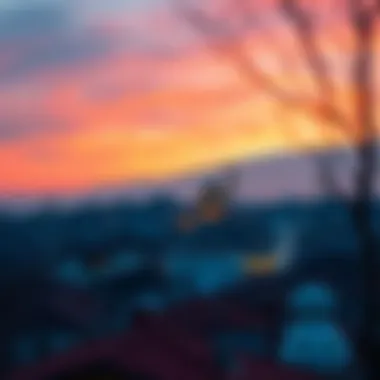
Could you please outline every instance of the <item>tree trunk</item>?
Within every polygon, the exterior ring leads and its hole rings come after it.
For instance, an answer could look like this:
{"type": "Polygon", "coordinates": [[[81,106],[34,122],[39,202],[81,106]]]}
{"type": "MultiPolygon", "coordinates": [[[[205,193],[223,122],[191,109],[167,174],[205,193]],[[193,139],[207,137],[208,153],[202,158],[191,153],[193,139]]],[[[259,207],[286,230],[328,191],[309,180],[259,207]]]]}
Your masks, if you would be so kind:
{"type": "Polygon", "coordinates": [[[377,300],[378,293],[377,288],[377,265],[376,238],[373,232],[372,225],[372,182],[374,178],[375,166],[376,142],[370,141],[361,145],[358,149],[359,172],[356,181],[357,188],[355,196],[352,206],[352,214],[357,233],[360,253],[361,269],[361,275],[363,287],[363,328],[359,344],[359,350],[365,365],[369,372],[369,379],[380,379],[380,367],[378,359],[376,356],[378,343],[376,340],[376,333],[378,313],[377,300]]]}
{"type": "Polygon", "coordinates": [[[373,53],[375,18],[372,13],[356,0],[351,0],[357,48],[353,71],[354,86],[356,95],[356,121],[359,145],[357,151],[358,172],[355,181],[355,188],[352,209],[354,222],[356,227],[361,257],[361,272],[363,283],[363,324],[362,347],[364,347],[363,358],[369,372],[370,380],[380,379],[380,367],[376,358],[376,345],[377,295],[376,240],[372,230],[372,217],[371,213],[372,203],[372,193],[376,167],[376,124],[374,114],[375,106],[373,88],[373,68],[373,53]]]}

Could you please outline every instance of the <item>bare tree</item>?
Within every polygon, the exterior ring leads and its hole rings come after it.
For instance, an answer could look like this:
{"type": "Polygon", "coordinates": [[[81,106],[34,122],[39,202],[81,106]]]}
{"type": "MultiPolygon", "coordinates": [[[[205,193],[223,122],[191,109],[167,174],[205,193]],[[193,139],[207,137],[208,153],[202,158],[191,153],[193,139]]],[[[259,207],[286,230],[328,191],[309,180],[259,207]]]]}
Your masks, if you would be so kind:
{"type": "MultiPolygon", "coordinates": [[[[371,371],[370,378],[380,378],[379,367],[374,356],[376,351],[375,333],[378,316],[377,303],[378,290],[377,285],[375,237],[372,232],[371,221],[371,206],[375,174],[376,150],[375,139],[376,129],[374,111],[374,95],[372,85],[374,81],[373,54],[374,27],[379,15],[380,0],[340,0],[341,5],[353,34],[355,42],[353,62],[350,74],[350,79],[355,98],[355,111],[353,117],[341,111],[335,101],[335,85],[324,55],[319,48],[312,10],[307,10],[301,0],[277,0],[276,10],[292,27],[306,65],[314,80],[318,96],[310,98],[289,91],[269,75],[260,69],[252,58],[254,52],[248,50],[240,43],[241,39],[236,27],[244,28],[254,25],[258,18],[257,9],[261,2],[253,0],[221,0],[226,11],[213,16],[208,12],[186,2],[178,0],[175,6],[176,12],[182,20],[186,20],[203,38],[213,52],[230,61],[245,82],[271,95],[282,104],[306,112],[310,115],[319,119],[321,123],[330,125],[353,143],[357,167],[353,180],[353,195],[348,197],[340,190],[330,163],[323,158],[318,162],[321,180],[326,187],[337,195],[344,197],[357,232],[360,247],[364,290],[364,300],[363,347],[367,348],[364,357],[371,371]],[[227,49],[217,42],[220,35],[234,39],[227,49]]],[[[281,59],[285,58],[283,50],[279,55],[281,59]]]]}

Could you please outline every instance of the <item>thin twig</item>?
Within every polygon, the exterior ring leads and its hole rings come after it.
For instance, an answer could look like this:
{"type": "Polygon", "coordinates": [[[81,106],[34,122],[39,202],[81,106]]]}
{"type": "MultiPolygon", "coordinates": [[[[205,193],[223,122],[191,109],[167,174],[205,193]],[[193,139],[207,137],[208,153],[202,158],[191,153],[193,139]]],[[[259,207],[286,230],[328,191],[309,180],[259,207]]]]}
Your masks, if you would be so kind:
{"type": "Polygon", "coordinates": [[[314,77],[317,87],[318,85],[321,107],[321,113],[328,121],[333,121],[335,126],[339,129],[342,134],[346,134],[352,130],[352,125],[337,109],[334,103],[335,88],[322,53],[319,49],[310,18],[302,9],[296,0],[282,0],[281,6],[284,12],[293,25],[296,37],[299,41],[309,68],[314,77]]]}
{"type": "Polygon", "coordinates": [[[270,77],[256,66],[254,64],[247,56],[236,41],[232,47],[231,46],[227,49],[220,44],[211,42],[209,38],[217,32],[215,31],[225,30],[221,23],[206,16],[203,12],[183,6],[176,9],[181,18],[185,20],[197,31],[204,37],[204,41],[209,49],[215,53],[216,52],[225,58],[233,60],[240,74],[245,80],[248,78],[250,82],[260,87],[264,88],[273,96],[278,100],[282,102],[287,103],[294,101],[288,93],[274,82],[270,77]]]}
{"type": "Polygon", "coordinates": [[[267,74],[260,69],[252,60],[242,45],[236,41],[228,49],[222,44],[210,40],[213,36],[222,34],[227,35],[232,33],[225,24],[221,20],[217,20],[208,16],[199,9],[194,9],[181,3],[175,2],[174,9],[180,18],[184,20],[196,31],[202,35],[205,44],[213,53],[217,53],[223,57],[229,59],[236,65],[238,72],[244,80],[248,80],[250,84],[262,89],[281,103],[290,107],[295,107],[304,111],[318,118],[329,122],[333,121],[345,131],[350,131],[352,127],[347,119],[336,110],[331,107],[327,107],[325,102],[320,100],[318,101],[302,96],[296,96],[290,93],[279,85],[267,74]]]}

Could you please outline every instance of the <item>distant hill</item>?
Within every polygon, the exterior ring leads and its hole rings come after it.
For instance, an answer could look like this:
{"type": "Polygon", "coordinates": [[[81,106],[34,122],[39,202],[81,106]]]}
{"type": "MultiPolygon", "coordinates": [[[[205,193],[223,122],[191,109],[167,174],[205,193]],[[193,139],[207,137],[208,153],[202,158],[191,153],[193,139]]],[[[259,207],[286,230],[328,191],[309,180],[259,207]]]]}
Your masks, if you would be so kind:
{"type": "MultiPolygon", "coordinates": [[[[108,204],[123,201],[143,202],[153,196],[162,195],[185,201],[192,200],[206,180],[223,177],[231,168],[237,173],[239,179],[236,191],[236,200],[243,203],[252,202],[268,202],[290,200],[308,200],[329,195],[329,190],[321,184],[318,167],[318,162],[322,159],[330,163],[339,185],[343,190],[349,192],[352,185],[352,178],[355,168],[355,159],[354,152],[347,148],[295,154],[279,154],[237,162],[211,169],[206,169],[190,172],[168,179],[157,181],[146,181],[132,184],[116,183],[94,189],[90,193],[74,198],[50,199],[50,201],[27,198],[0,197],[0,208],[19,211],[35,209],[36,203],[45,203],[76,207],[85,204],[95,203],[108,204]]],[[[375,190],[380,195],[380,175],[377,176],[375,190]]]]}
{"type": "MultiPolygon", "coordinates": [[[[141,199],[146,198],[156,193],[166,193],[180,199],[188,200],[193,198],[201,185],[208,179],[221,177],[232,168],[238,174],[239,182],[237,186],[237,200],[241,202],[272,202],[272,201],[309,199],[329,195],[329,189],[325,189],[320,180],[320,172],[318,167],[320,160],[328,162],[332,169],[339,186],[344,191],[349,192],[352,185],[352,178],[355,168],[355,156],[353,151],[347,148],[328,150],[320,152],[286,155],[279,154],[258,159],[254,159],[238,162],[212,169],[189,173],[168,180],[164,180],[159,183],[151,182],[127,188],[122,187],[112,191],[114,195],[141,199]]],[[[376,193],[380,194],[380,174],[376,184],[376,193]]]]}
{"type": "MultiPolygon", "coordinates": [[[[202,185],[209,179],[222,178],[231,168],[238,174],[238,181],[236,191],[236,201],[244,203],[298,200],[323,197],[329,195],[329,189],[325,189],[320,179],[319,161],[323,160],[330,164],[339,187],[348,194],[352,186],[353,175],[355,168],[355,156],[353,151],[347,148],[295,154],[280,154],[237,162],[211,169],[195,171],[161,181],[149,181],[131,186],[120,184],[108,189],[98,189],[90,196],[94,200],[100,199],[107,201],[120,198],[138,200],[144,200],[156,194],[165,194],[184,201],[193,199],[202,185]]],[[[380,174],[376,180],[375,192],[380,195],[380,174]]]]}

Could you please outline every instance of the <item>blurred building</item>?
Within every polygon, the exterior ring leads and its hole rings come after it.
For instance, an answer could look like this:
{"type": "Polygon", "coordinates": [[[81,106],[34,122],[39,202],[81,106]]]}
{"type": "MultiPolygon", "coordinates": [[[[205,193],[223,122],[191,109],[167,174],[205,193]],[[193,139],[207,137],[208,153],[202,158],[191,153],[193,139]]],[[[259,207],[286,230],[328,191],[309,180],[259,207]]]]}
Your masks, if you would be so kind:
{"type": "Polygon", "coordinates": [[[290,295],[288,301],[288,316],[290,320],[284,327],[282,341],[279,348],[279,359],[289,365],[303,367],[327,375],[337,376],[347,372],[354,361],[354,350],[351,342],[337,321],[337,312],[340,307],[338,298],[327,284],[321,283],[305,283],[296,288],[290,295]]]}

